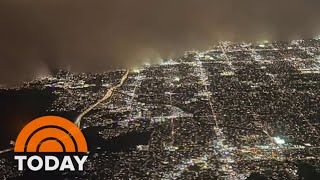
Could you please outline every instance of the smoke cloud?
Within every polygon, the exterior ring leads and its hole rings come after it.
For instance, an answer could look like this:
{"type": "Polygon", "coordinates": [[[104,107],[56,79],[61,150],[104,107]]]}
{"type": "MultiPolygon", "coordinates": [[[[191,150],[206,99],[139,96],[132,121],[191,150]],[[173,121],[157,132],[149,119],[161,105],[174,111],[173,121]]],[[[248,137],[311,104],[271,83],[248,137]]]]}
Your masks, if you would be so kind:
{"type": "Polygon", "coordinates": [[[42,75],[50,74],[51,70],[69,68],[73,71],[84,72],[99,72],[119,68],[125,68],[138,66],[146,62],[155,62],[161,58],[181,55],[185,50],[204,49],[221,40],[244,41],[254,41],[263,39],[276,40],[281,40],[314,37],[319,32],[320,4],[318,0],[186,0],[79,0],[75,1],[69,0],[1,0],[0,5],[0,84],[10,84],[29,80],[42,75]]]}

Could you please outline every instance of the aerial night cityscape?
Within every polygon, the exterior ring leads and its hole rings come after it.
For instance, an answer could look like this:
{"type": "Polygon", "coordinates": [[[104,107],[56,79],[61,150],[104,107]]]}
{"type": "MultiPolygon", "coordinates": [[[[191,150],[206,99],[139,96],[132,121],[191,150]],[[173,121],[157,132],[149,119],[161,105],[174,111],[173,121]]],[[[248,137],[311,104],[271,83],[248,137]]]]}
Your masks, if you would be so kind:
{"type": "MultiPolygon", "coordinates": [[[[83,172],[76,175],[80,179],[97,179],[101,178],[124,179],[245,179],[256,174],[271,179],[297,179],[305,174],[302,166],[310,166],[307,173],[316,173],[320,166],[320,124],[318,120],[319,115],[320,85],[320,40],[315,39],[282,42],[240,43],[222,42],[203,52],[192,51],[179,58],[173,59],[164,59],[162,63],[153,65],[148,64],[136,69],[122,69],[100,73],[74,73],[61,70],[51,77],[46,77],[26,83],[13,91],[31,90],[46,91],[55,98],[52,104],[45,109],[45,114],[53,114],[62,115],[71,119],[81,128],[87,138],[90,151],[88,161],[83,172]]],[[[14,177],[21,174],[14,169],[10,155],[1,158],[0,176],[4,178],[14,177]]]]}
{"type": "Polygon", "coordinates": [[[0,0],[0,180],[101,180],[271,180],[320,180],[320,1],[312,0],[118,0],[0,0]]]}

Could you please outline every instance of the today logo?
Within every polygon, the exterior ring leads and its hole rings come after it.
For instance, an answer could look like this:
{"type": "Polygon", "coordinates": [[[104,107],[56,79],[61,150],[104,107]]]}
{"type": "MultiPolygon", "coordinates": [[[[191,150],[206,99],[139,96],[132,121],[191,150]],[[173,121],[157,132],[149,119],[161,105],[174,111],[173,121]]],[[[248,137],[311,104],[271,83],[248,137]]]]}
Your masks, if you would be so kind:
{"type": "Polygon", "coordinates": [[[32,121],[23,128],[17,137],[14,149],[15,154],[14,159],[18,161],[18,170],[20,171],[25,170],[25,167],[32,171],[37,171],[41,170],[48,171],[53,171],[57,170],[62,171],[66,170],[75,171],[83,171],[83,166],[88,156],[84,155],[79,157],[79,153],[84,153],[88,152],[87,143],[84,136],[79,128],[75,124],[64,118],[56,116],[43,116],[32,121]]]}

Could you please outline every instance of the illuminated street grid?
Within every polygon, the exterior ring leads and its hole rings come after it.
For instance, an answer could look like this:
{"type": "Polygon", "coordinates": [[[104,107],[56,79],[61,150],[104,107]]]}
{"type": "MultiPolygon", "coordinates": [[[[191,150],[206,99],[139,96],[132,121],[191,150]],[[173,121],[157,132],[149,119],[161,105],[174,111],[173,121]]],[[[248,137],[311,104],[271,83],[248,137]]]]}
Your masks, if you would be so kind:
{"type": "MultiPolygon", "coordinates": [[[[306,163],[318,168],[320,167],[320,120],[320,41],[316,39],[285,42],[263,42],[254,44],[222,42],[204,52],[188,52],[183,57],[175,59],[165,59],[161,64],[155,65],[146,64],[143,68],[130,70],[128,77],[120,87],[115,89],[111,97],[98,105],[83,117],[80,125],[84,132],[92,127],[97,129],[98,138],[106,142],[91,148],[86,168],[79,178],[97,178],[168,179],[205,178],[220,179],[245,179],[255,172],[270,178],[298,179],[299,163],[306,163]],[[112,148],[110,143],[120,147],[112,148]],[[139,134],[147,138],[140,138],[139,134]]],[[[120,70],[99,74],[76,74],[61,70],[56,76],[35,81],[27,84],[27,88],[41,87],[54,88],[57,99],[48,112],[73,112],[74,118],[103,96],[107,90],[116,85],[125,74],[127,70],[120,70]]]]}

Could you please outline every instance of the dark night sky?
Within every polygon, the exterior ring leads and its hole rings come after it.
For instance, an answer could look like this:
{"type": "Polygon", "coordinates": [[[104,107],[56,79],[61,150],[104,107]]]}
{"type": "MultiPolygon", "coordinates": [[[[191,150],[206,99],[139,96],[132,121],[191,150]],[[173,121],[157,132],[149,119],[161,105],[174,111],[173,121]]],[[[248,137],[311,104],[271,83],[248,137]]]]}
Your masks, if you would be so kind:
{"type": "Polygon", "coordinates": [[[63,68],[70,68],[74,71],[93,71],[97,72],[122,67],[133,67],[148,61],[156,61],[161,57],[180,55],[185,50],[206,48],[219,40],[250,41],[265,39],[285,40],[306,37],[313,37],[319,33],[320,0],[156,0],[38,0],[0,0],[0,84],[10,84],[31,79],[41,75],[50,73],[50,69],[63,68]]]}

